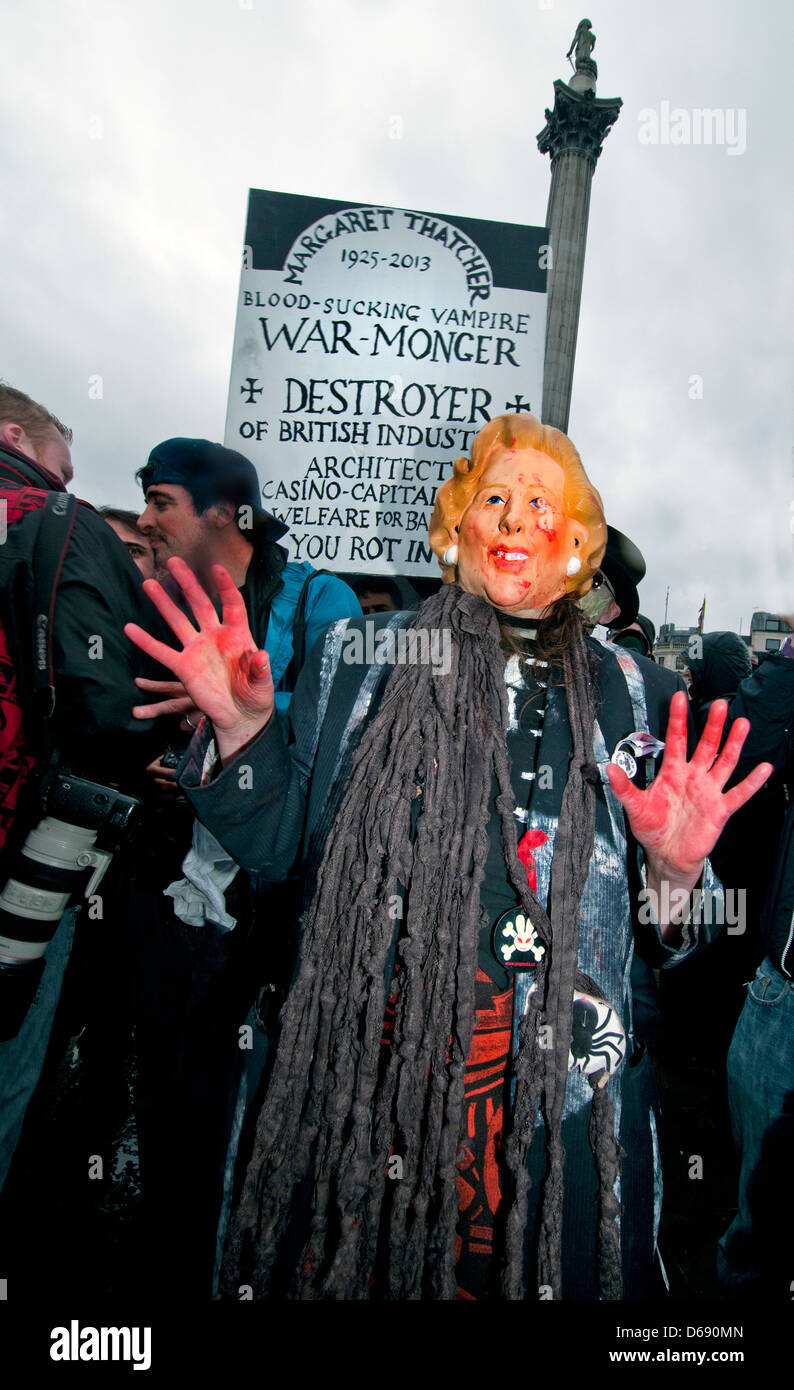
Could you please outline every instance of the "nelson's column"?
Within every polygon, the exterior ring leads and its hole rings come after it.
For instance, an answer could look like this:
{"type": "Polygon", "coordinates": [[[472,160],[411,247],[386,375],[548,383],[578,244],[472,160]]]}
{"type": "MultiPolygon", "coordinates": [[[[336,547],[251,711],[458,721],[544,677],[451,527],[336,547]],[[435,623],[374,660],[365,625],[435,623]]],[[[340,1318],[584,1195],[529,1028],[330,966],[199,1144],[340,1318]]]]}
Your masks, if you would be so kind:
{"type": "Polygon", "coordinates": [[[542,421],[567,432],[579,316],[592,177],[605,137],[618,117],[623,100],[596,98],[597,65],[591,56],[596,40],[589,18],[581,20],[567,55],[574,53],[575,71],[569,85],[559,79],[554,82],[555,99],[553,111],[545,110],[547,124],[538,136],[539,152],[551,155],[551,185],[546,219],[551,247],[548,287],[542,411],[542,421]]]}

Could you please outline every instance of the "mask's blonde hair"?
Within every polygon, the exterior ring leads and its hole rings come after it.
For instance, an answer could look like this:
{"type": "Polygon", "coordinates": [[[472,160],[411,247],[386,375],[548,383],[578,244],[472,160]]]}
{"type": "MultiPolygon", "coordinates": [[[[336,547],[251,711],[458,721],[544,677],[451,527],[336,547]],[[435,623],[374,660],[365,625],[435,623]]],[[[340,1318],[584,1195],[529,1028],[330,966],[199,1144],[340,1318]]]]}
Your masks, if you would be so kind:
{"type": "Polygon", "coordinates": [[[577,575],[566,578],[566,592],[584,593],[590,588],[593,576],[600,564],[606,545],[607,531],[600,495],[588,480],[577,450],[566,435],[553,427],[544,425],[532,414],[504,414],[491,421],[478,432],[472,443],[470,458],[462,456],[455,460],[452,476],[439,488],[429,529],[429,543],[441,564],[443,582],[454,582],[457,567],[445,564],[443,557],[448,547],[456,542],[460,520],[472,500],[482,474],[494,454],[500,449],[536,449],[557,462],[564,471],[563,507],[566,515],[586,528],[587,538],[578,553],[582,565],[577,575]]]}

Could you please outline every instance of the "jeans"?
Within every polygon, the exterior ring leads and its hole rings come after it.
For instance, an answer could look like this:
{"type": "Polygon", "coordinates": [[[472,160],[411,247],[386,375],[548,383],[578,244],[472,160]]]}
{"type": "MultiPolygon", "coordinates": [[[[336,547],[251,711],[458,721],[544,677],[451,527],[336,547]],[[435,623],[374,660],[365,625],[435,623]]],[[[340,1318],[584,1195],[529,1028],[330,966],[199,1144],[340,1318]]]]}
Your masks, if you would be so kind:
{"type": "Polygon", "coordinates": [[[69,909],[63,915],[46,951],[45,967],[37,991],[16,1037],[0,1043],[0,1190],[4,1184],[22,1129],[27,1107],[39,1080],[61,991],[63,980],[71,949],[74,931],[74,909],[69,909]]]}
{"type": "Polygon", "coordinates": [[[751,981],[728,1055],[728,1085],[733,1137],[741,1159],[737,1215],[719,1243],[718,1276],[722,1297],[790,1299],[794,1278],[794,1205],[791,1198],[794,1179],[794,983],[782,975],[766,958],[751,981]]]}

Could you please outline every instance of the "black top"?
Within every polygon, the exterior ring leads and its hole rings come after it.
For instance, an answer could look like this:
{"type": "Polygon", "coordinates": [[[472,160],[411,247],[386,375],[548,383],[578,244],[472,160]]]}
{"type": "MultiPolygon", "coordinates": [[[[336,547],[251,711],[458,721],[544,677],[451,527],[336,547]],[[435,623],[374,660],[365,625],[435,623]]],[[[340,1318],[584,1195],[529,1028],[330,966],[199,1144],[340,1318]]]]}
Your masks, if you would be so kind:
{"type": "MultiPolygon", "coordinates": [[[[531,828],[531,806],[534,786],[538,776],[538,754],[542,737],[549,666],[536,660],[534,639],[537,628],[536,620],[513,619],[507,636],[518,649],[508,660],[505,673],[509,703],[509,722],[507,734],[507,747],[511,768],[511,781],[516,803],[517,834],[519,842],[527,829],[531,828]]],[[[481,893],[481,902],[486,916],[481,929],[478,954],[480,968],[502,989],[508,988],[512,975],[494,955],[492,944],[492,927],[500,915],[516,905],[518,895],[508,878],[502,842],[501,818],[496,808],[497,787],[494,782],[488,828],[489,850],[481,893]]]]}
{"type": "MultiPolygon", "coordinates": [[[[79,504],[58,587],[54,615],[53,649],[56,695],[53,723],[55,739],[63,760],[75,773],[97,781],[118,783],[125,792],[138,793],[145,785],[145,767],[167,744],[165,721],[141,721],[134,718],[131,707],[146,700],[134,683],[135,676],[144,674],[165,679],[169,675],[150,661],[122,632],[125,622],[134,622],[165,637],[157,612],[142,592],[142,580],[126,549],[110,526],[88,504],[79,504]]],[[[2,617],[16,652],[27,653],[30,635],[19,629],[29,608],[25,598],[31,587],[31,559],[42,513],[37,509],[9,528],[6,544],[0,548],[0,587],[3,593],[2,617]]],[[[0,486],[65,491],[60,481],[13,449],[4,448],[0,450],[0,486]]]]}

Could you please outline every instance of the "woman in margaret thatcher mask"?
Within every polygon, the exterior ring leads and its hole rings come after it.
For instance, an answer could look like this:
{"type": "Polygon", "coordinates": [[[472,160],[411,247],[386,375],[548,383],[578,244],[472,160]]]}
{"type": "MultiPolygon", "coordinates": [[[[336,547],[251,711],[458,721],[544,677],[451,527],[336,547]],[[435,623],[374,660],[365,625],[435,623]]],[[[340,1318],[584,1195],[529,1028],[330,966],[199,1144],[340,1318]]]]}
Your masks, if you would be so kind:
{"type": "Polygon", "coordinates": [[[221,1286],[232,1296],[248,1284],[256,1297],[369,1299],[618,1298],[651,1294],[661,1192],[652,1068],[632,1036],[629,975],[634,944],[652,964],[673,968],[701,943],[706,927],[682,925],[693,888],[720,893],[706,858],[727,819],[770,775],[767,763],[724,794],[748,727],[738,720],[717,757],[726,706],[716,705],[691,761],[687,761],[687,699],[675,674],[586,637],[576,599],[589,589],[607,538],[601,504],[568,437],[527,415],[504,415],[484,426],[438,493],[429,535],[446,583],[416,614],[380,614],[377,632],[408,627],[448,634],[452,662],[351,663],[350,633],[373,619],[334,624],[315,650],[295,691],[287,730],[274,715],[267,656],[253,647],[240,597],[224,570],[215,570],[223,619],[181,560],[168,562],[199,624],[196,629],[152,580],[147,591],[183,646],[173,652],[136,627],[127,635],[173,672],[205,715],[179,778],[198,815],[244,869],[283,878],[301,850],[307,893],[299,966],[282,1017],[281,1039],[226,1244],[221,1286]]]}

